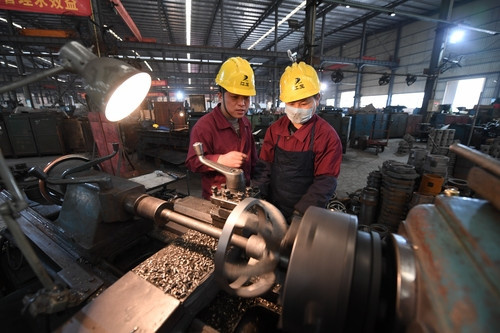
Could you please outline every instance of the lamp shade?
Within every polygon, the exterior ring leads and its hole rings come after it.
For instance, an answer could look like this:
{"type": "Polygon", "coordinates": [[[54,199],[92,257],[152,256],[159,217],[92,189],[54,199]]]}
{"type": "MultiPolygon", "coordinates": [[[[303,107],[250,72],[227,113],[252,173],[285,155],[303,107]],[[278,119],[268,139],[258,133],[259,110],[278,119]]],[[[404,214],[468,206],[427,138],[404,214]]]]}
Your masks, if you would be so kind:
{"type": "Polygon", "coordinates": [[[85,71],[82,75],[87,84],[86,89],[90,103],[99,110],[104,111],[106,118],[111,121],[117,121],[123,119],[135,110],[141,103],[146,96],[150,88],[151,82],[151,78],[148,73],[141,72],[129,65],[118,60],[109,58],[98,58],[88,63],[86,67],[85,71]]]}
{"type": "Polygon", "coordinates": [[[105,113],[106,118],[111,121],[118,121],[124,118],[134,111],[141,103],[147,95],[151,85],[151,78],[149,74],[142,72],[131,66],[119,60],[110,58],[99,58],[82,45],[76,42],[69,42],[62,47],[60,51],[60,58],[63,66],[68,70],[77,73],[83,77],[87,85],[85,88],[92,108],[105,113]]]}

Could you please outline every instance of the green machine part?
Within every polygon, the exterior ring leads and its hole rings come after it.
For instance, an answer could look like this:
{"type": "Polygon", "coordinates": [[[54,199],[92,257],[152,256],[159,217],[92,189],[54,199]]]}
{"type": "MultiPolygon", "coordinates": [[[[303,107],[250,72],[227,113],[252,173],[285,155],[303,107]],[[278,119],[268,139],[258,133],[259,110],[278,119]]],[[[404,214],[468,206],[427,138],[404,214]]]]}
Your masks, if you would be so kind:
{"type": "Polygon", "coordinates": [[[434,205],[422,205],[414,207],[403,224],[401,231],[409,240],[413,247],[417,264],[417,311],[415,321],[407,328],[411,331],[428,332],[498,332],[500,327],[500,213],[488,201],[461,197],[438,196],[434,205]]]}

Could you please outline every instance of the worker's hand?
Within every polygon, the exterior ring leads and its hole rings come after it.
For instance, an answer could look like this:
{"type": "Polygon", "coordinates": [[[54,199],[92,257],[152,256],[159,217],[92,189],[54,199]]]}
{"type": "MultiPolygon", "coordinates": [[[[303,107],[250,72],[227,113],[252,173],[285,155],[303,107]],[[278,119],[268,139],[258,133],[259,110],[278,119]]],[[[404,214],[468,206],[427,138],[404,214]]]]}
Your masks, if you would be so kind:
{"type": "Polygon", "coordinates": [[[236,168],[240,168],[246,160],[248,156],[246,154],[236,151],[232,151],[230,152],[219,156],[217,162],[226,166],[236,168]]]}
{"type": "Polygon", "coordinates": [[[303,216],[303,214],[296,210],[294,210],[292,215],[290,216],[289,220],[289,224],[293,223],[294,220],[298,220],[296,221],[300,222],[303,216]]]}

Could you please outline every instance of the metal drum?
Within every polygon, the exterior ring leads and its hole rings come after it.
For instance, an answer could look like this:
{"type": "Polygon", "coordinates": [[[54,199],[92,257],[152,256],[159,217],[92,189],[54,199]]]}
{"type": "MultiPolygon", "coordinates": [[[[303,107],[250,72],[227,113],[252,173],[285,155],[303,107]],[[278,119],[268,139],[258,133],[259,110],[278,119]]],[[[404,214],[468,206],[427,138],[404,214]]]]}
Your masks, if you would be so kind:
{"type": "MultiPolygon", "coordinates": [[[[299,227],[296,240],[291,254],[282,296],[283,304],[282,318],[283,330],[287,332],[360,332],[391,331],[387,325],[392,326],[394,313],[385,311],[398,303],[395,299],[396,272],[391,272],[384,277],[384,267],[395,267],[392,263],[384,263],[383,252],[392,252],[384,250],[384,243],[377,232],[357,231],[357,221],[355,216],[326,210],[311,206],[306,212],[299,227]],[[383,295],[382,290],[390,291],[383,295]],[[383,324],[380,318],[385,318],[383,324]]],[[[391,257],[391,261],[396,259],[391,257]]]]}
{"type": "Polygon", "coordinates": [[[365,187],[362,191],[360,200],[361,204],[359,216],[359,220],[360,224],[367,225],[374,223],[377,217],[378,207],[378,200],[379,192],[376,188],[370,187],[365,187]]]}

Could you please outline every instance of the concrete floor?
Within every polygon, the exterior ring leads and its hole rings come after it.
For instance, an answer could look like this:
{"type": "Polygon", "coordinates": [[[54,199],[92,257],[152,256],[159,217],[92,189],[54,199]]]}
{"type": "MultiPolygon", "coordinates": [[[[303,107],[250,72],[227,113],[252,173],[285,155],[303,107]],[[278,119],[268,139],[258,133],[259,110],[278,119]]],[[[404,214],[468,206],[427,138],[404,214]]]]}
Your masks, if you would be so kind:
{"type": "MultiPolygon", "coordinates": [[[[349,147],[343,157],[336,193],[338,198],[346,198],[348,193],[352,193],[359,189],[366,187],[368,174],[372,171],[377,170],[382,167],[384,161],[392,160],[404,163],[407,163],[408,159],[408,154],[397,154],[399,143],[403,139],[390,139],[383,152],[379,152],[377,156],[374,148],[369,148],[365,150],[350,148],[349,147]]],[[[425,147],[424,143],[421,147],[425,147]]]]}
{"type": "MultiPolygon", "coordinates": [[[[390,139],[386,148],[377,155],[374,148],[369,148],[363,151],[359,149],[349,148],[343,156],[336,194],[339,199],[345,198],[351,193],[366,186],[367,177],[370,172],[379,169],[385,160],[393,160],[406,163],[408,159],[408,154],[396,154],[399,142],[403,139],[390,139]]],[[[201,182],[199,174],[189,173],[185,178],[168,185],[167,188],[175,188],[178,192],[198,197],[201,197],[201,182]]],[[[132,161],[140,174],[151,172],[155,170],[172,171],[179,171],[179,169],[171,167],[160,161],[154,159],[138,160],[133,156],[132,161]]],[[[41,157],[7,158],[6,161],[7,165],[13,167],[19,164],[25,163],[28,168],[35,165],[39,166],[43,169],[47,164],[59,156],[39,156],[41,157]]]]}

